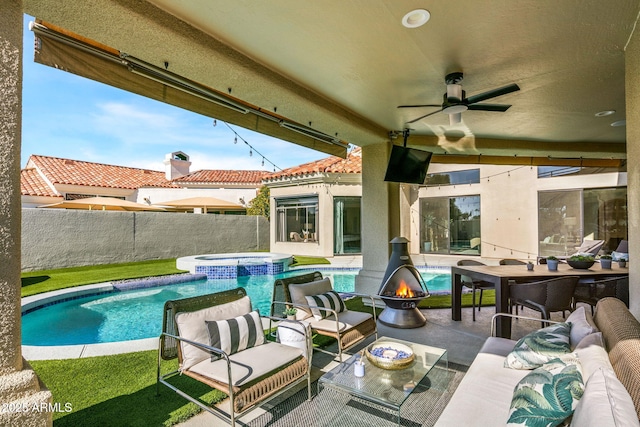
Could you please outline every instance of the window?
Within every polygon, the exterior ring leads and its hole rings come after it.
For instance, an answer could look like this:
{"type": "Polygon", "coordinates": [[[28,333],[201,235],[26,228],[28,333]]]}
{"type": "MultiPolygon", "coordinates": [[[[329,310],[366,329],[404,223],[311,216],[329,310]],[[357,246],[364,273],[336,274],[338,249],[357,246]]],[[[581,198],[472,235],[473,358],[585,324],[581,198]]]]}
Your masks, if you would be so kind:
{"type": "Polygon", "coordinates": [[[626,188],[606,188],[563,191],[552,191],[540,192],[538,196],[539,248],[539,256],[559,255],[563,256],[573,254],[580,245],[584,239],[593,240],[604,240],[603,253],[608,253],[615,250],[620,241],[627,238],[627,203],[626,188]]]}
{"type": "Polygon", "coordinates": [[[361,253],[361,197],[334,197],[334,254],[361,253]]]}
{"type": "Polygon", "coordinates": [[[470,196],[420,199],[421,235],[421,252],[427,253],[481,255],[480,212],[480,195],[470,196]]]}
{"type": "Polygon", "coordinates": [[[547,178],[560,176],[594,174],[618,172],[622,172],[626,171],[626,166],[621,168],[609,167],[584,167],[574,166],[576,167],[568,166],[538,166],[537,170],[538,172],[538,178],[547,178]]]}
{"type": "Polygon", "coordinates": [[[276,241],[281,242],[318,242],[318,196],[310,196],[304,197],[281,199],[276,199],[276,241]]]}
{"type": "Polygon", "coordinates": [[[456,171],[428,174],[425,183],[428,186],[434,186],[455,185],[479,183],[480,181],[480,169],[472,169],[470,170],[466,170],[456,171]]]}

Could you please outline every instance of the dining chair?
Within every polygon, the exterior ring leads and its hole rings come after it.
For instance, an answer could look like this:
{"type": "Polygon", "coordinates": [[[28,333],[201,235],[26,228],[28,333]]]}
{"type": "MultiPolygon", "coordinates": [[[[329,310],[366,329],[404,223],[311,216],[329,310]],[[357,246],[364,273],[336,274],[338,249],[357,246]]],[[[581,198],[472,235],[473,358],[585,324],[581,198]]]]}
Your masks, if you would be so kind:
{"type": "Polygon", "coordinates": [[[542,319],[549,320],[552,312],[562,311],[564,318],[566,310],[570,312],[574,310],[573,300],[574,294],[579,278],[578,276],[565,276],[561,277],[526,283],[515,283],[510,286],[510,305],[520,305],[540,312],[542,319]]]}
{"type": "MultiPolygon", "coordinates": [[[[469,276],[461,275],[461,281],[462,285],[472,290],[472,318],[474,322],[476,320],[475,309],[476,304],[475,303],[476,299],[475,297],[476,289],[480,290],[480,295],[478,305],[478,312],[481,309],[483,292],[486,289],[495,289],[495,285],[490,282],[479,280],[472,280],[469,276]]],[[[470,259],[464,259],[457,262],[457,266],[480,266],[487,265],[482,262],[470,259]]]]}
{"type": "Polygon", "coordinates": [[[516,259],[501,259],[499,262],[500,265],[526,265],[527,263],[523,261],[516,259]]]}
{"type": "Polygon", "coordinates": [[[616,277],[586,282],[579,281],[574,292],[574,300],[573,304],[575,309],[578,302],[582,302],[590,305],[592,314],[594,314],[594,308],[598,301],[606,297],[614,297],[620,299],[629,307],[629,277],[616,277]]]}

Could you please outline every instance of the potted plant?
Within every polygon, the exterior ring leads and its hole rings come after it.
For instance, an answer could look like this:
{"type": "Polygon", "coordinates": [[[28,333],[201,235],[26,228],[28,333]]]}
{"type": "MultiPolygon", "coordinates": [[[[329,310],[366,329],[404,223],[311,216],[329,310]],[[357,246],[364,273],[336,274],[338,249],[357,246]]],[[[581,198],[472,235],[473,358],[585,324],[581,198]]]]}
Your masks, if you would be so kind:
{"type": "Polygon", "coordinates": [[[611,269],[612,263],[612,256],[610,255],[604,255],[600,256],[600,264],[602,269],[611,269]]]}
{"type": "Polygon", "coordinates": [[[559,261],[557,257],[553,256],[550,256],[546,258],[548,269],[550,271],[557,271],[559,261]]]}
{"type": "Polygon", "coordinates": [[[283,314],[287,317],[288,320],[295,320],[295,316],[297,312],[297,309],[293,307],[288,307],[284,310],[283,314]]]}
{"type": "Polygon", "coordinates": [[[574,255],[568,258],[567,262],[572,268],[577,269],[588,269],[595,263],[595,259],[593,255],[574,255]]]}
{"type": "Polygon", "coordinates": [[[619,267],[623,268],[627,266],[626,265],[627,259],[625,258],[621,258],[618,260],[619,266],[619,267]]]}
{"type": "Polygon", "coordinates": [[[534,263],[533,265],[532,261],[528,261],[527,264],[527,270],[529,271],[533,271],[534,267],[534,263]]]}

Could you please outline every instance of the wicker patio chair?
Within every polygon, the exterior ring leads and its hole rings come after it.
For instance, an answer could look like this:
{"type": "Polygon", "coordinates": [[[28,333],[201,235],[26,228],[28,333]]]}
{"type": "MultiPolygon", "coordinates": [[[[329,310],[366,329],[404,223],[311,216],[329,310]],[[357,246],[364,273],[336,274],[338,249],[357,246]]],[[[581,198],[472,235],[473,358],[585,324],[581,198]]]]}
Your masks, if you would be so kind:
{"type": "Polygon", "coordinates": [[[552,312],[562,311],[564,316],[566,311],[573,312],[573,296],[579,277],[577,276],[564,276],[562,277],[527,283],[515,283],[510,285],[510,300],[512,305],[519,305],[541,312],[541,318],[548,320],[552,312]]]}
{"type": "Polygon", "coordinates": [[[322,274],[317,271],[309,273],[276,280],[274,284],[272,303],[272,313],[275,318],[278,308],[291,307],[297,308],[296,319],[308,323],[311,327],[313,332],[317,334],[335,338],[337,342],[338,349],[337,353],[314,347],[315,350],[337,356],[342,362],[342,353],[372,335],[377,336],[377,323],[374,298],[370,295],[354,293],[345,293],[346,296],[371,299],[371,313],[367,313],[352,311],[346,311],[340,312],[334,308],[308,304],[305,298],[331,291],[332,287],[328,278],[323,279],[322,274]],[[317,310],[328,317],[319,320],[311,314],[311,310],[317,310]]]}
{"type": "MultiPolygon", "coordinates": [[[[159,340],[159,350],[156,392],[160,392],[159,384],[163,384],[198,406],[235,426],[236,419],[255,408],[306,380],[308,399],[311,399],[310,361],[311,355],[305,357],[305,352],[298,348],[270,341],[239,351],[224,351],[209,344],[209,329],[212,323],[228,323],[231,336],[228,342],[232,348],[236,345],[233,329],[243,330],[232,326],[239,324],[238,318],[251,313],[251,303],[243,287],[221,292],[166,302],[164,307],[163,330],[159,340]],[[170,378],[180,374],[185,375],[226,393],[230,398],[229,413],[218,407],[209,406],[189,395],[170,382],[170,378]],[[178,370],[165,374],[160,373],[161,360],[169,360],[177,358],[180,366],[178,370]],[[193,337],[204,338],[203,333],[208,338],[197,341],[193,337]]],[[[246,325],[252,325],[244,335],[246,341],[259,341],[259,332],[264,337],[262,321],[251,322],[247,321],[246,325]]],[[[303,326],[300,330],[309,348],[312,339],[303,326]]],[[[301,323],[293,320],[276,319],[282,322],[301,323]]],[[[224,347],[224,339],[220,338],[220,347],[224,347]]],[[[221,337],[224,328],[219,328],[221,337]]]]}
{"type": "Polygon", "coordinates": [[[594,308],[598,301],[606,297],[614,297],[620,299],[629,307],[629,281],[628,277],[617,277],[587,282],[579,281],[574,292],[574,310],[578,302],[582,302],[591,305],[592,316],[594,313],[594,308]]]}

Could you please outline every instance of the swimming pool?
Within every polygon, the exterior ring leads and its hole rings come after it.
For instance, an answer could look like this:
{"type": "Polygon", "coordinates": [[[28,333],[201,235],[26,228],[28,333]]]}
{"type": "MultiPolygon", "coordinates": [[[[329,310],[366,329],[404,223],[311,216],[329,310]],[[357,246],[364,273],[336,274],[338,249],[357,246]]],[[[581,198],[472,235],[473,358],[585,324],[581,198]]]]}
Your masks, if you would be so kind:
{"type": "MultiPolygon", "coordinates": [[[[249,276],[231,279],[204,280],[126,291],[112,291],[81,298],[67,300],[30,311],[22,316],[22,345],[52,346],[86,344],[125,341],[156,337],[160,335],[161,330],[163,307],[165,301],[216,292],[241,286],[245,288],[255,308],[259,309],[262,314],[269,314],[273,282],[277,278],[300,274],[303,270],[295,270],[275,276],[249,276]]],[[[354,291],[357,269],[332,270],[320,270],[324,276],[331,277],[334,288],[339,292],[354,291]]],[[[428,270],[421,273],[430,292],[434,293],[450,291],[450,274],[448,270],[428,270]]]]}

